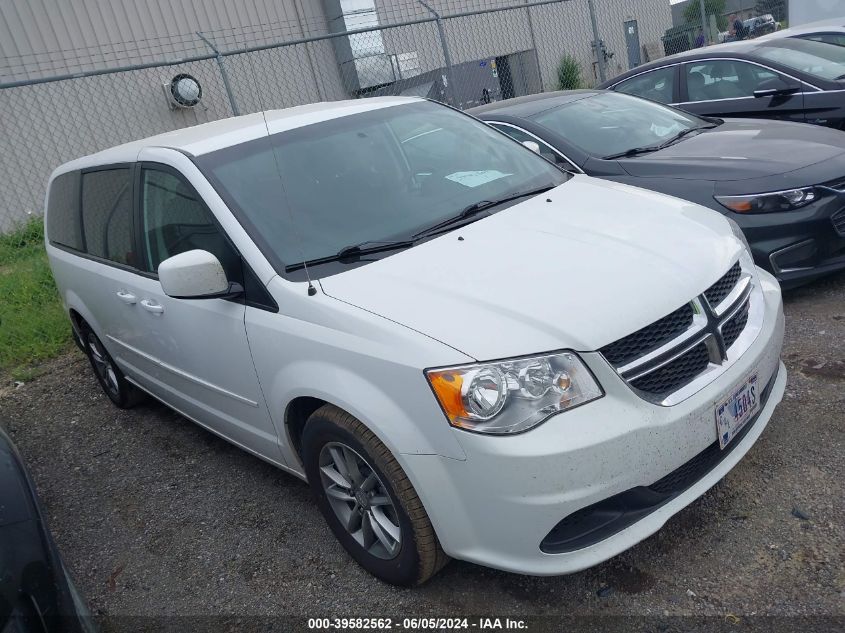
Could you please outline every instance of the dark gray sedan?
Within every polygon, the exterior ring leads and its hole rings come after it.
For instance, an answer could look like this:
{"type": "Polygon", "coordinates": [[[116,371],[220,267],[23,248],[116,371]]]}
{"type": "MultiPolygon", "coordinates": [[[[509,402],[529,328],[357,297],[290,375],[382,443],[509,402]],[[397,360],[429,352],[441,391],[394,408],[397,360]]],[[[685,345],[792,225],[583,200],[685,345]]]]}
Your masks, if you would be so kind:
{"type": "Polygon", "coordinates": [[[47,526],[34,485],[17,450],[0,427],[0,632],[5,633],[96,633],[97,629],[87,606],[77,591],[64,564],[47,526]]]}
{"type": "Polygon", "coordinates": [[[661,103],[675,105],[681,109],[702,116],[738,117],[778,119],[812,123],[845,131],[845,47],[803,38],[783,37],[777,33],[750,40],[738,41],[685,51],[634,68],[606,82],[598,87],[650,99],[661,103]]]}
{"type": "Polygon", "coordinates": [[[753,119],[720,119],[700,117],[660,104],[624,94],[595,90],[580,90],[533,95],[473,108],[468,112],[531,147],[562,168],[679,197],[715,209],[735,220],[746,234],[757,264],[775,274],[784,286],[794,286],[831,272],[845,269],[845,133],[812,125],[753,119]]]}

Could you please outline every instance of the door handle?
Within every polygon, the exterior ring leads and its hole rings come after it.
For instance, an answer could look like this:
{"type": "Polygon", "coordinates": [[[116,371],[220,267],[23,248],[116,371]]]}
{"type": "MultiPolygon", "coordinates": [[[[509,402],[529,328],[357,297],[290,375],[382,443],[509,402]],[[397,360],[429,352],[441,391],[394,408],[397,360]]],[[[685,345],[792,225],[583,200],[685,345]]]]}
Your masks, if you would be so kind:
{"type": "Polygon", "coordinates": [[[116,293],[117,297],[123,302],[130,305],[134,305],[137,300],[136,296],[124,290],[118,290],[116,293]]]}
{"type": "Polygon", "coordinates": [[[163,314],[164,310],[163,306],[152,300],[148,299],[142,299],[140,302],[141,306],[146,310],[154,314],[163,314]]]}

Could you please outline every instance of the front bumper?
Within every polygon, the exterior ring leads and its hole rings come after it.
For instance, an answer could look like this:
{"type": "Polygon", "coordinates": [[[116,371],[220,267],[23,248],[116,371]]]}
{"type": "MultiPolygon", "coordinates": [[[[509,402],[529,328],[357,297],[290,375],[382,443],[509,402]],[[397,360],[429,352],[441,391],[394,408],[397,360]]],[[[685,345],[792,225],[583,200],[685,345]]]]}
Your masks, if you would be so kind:
{"type": "Polygon", "coordinates": [[[729,213],[728,215],[738,223],[748,239],[756,263],[777,277],[784,287],[793,287],[830,273],[845,269],[845,194],[828,195],[804,208],[787,212],[752,214],[729,213]]]}
{"type": "Polygon", "coordinates": [[[784,326],[780,291],[776,281],[767,273],[758,276],[766,306],[763,326],[755,342],[732,366],[702,390],[674,406],[664,407],[646,402],[634,394],[599,354],[581,354],[607,392],[604,398],[555,417],[527,433],[511,437],[494,437],[455,431],[468,458],[464,461],[429,455],[402,455],[403,464],[426,508],[445,551],[453,557],[504,570],[535,575],[553,575],[574,572],[599,563],[627,549],[657,531],[672,516],[715,484],[743,457],[763,431],[784,392],[787,372],[779,360],[784,326]],[[634,488],[651,486],[710,447],[718,439],[714,417],[715,403],[755,370],[762,385],[772,382],[768,397],[753,425],[713,467],[688,487],[631,524],[586,547],[560,553],[543,552],[541,543],[565,516],[634,488]]]}

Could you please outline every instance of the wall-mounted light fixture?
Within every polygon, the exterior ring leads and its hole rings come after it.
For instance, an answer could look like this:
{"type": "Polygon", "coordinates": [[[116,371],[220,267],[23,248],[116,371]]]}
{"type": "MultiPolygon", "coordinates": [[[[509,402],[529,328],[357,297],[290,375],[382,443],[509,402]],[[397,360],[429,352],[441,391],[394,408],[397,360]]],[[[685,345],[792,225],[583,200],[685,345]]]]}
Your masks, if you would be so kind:
{"type": "Polygon", "coordinates": [[[171,108],[191,108],[197,105],[201,101],[202,95],[202,88],[200,82],[192,75],[185,73],[180,73],[173,77],[172,80],[164,85],[164,89],[167,96],[171,108]]]}

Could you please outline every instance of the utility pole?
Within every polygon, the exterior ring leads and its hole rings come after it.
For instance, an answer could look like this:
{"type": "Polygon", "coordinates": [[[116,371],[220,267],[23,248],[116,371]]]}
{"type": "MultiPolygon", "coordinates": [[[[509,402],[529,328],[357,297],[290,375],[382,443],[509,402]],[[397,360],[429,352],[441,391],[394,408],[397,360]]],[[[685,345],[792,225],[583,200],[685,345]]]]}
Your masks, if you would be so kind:
{"type": "Polygon", "coordinates": [[[605,66],[606,62],[604,55],[604,46],[599,36],[594,4],[594,0],[588,0],[588,4],[593,34],[593,49],[595,52],[598,64],[599,76],[600,82],[605,82],[607,78],[605,66]]]}
{"type": "MultiPolygon", "coordinates": [[[[540,62],[539,53],[535,36],[534,28],[530,6],[526,6],[526,10],[528,23],[529,33],[533,48],[538,77],[539,88],[540,92],[544,91],[540,62]]],[[[530,0],[525,0],[525,4],[528,5],[530,0]]]]}
{"type": "Polygon", "coordinates": [[[447,104],[455,106],[453,96],[454,94],[454,88],[452,78],[452,62],[448,44],[443,27],[441,15],[425,0],[415,0],[431,13],[435,20],[441,44],[444,60],[446,75],[446,80],[445,93],[447,104]]]}

